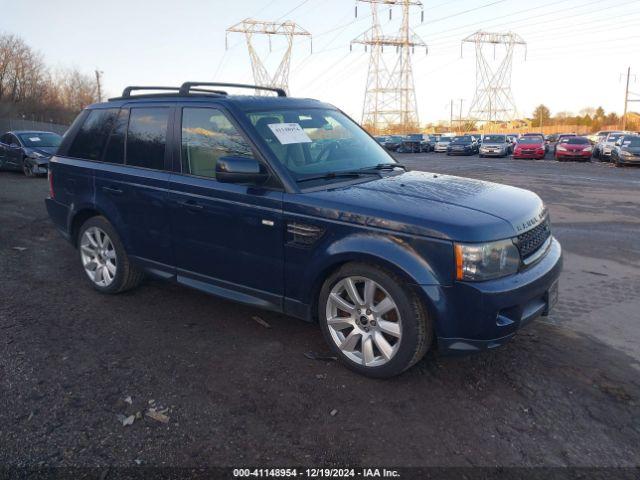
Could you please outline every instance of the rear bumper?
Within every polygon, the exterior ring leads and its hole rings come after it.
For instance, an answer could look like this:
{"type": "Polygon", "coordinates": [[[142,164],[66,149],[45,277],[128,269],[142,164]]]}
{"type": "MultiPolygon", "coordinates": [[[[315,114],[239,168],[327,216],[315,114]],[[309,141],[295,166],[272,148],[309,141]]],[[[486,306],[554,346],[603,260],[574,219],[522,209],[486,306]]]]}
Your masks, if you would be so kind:
{"type": "Polygon", "coordinates": [[[45,203],[49,216],[56,228],[64,238],[70,241],[71,237],[69,230],[69,209],[67,206],[60,203],[51,198],[46,198],[45,203]]]}
{"type": "Polygon", "coordinates": [[[447,353],[465,353],[484,350],[500,346],[510,339],[519,329],[541,315],[546,315],[557,291],[557,283],[562,267],[562,252],[559,242],[553,239],[548,252],[537,264],[515,275],[501,279],[484,282],[456,282],[450,287],[423,286],[423,291],[429,298],[432,305],[439,351],[447,353]]]}

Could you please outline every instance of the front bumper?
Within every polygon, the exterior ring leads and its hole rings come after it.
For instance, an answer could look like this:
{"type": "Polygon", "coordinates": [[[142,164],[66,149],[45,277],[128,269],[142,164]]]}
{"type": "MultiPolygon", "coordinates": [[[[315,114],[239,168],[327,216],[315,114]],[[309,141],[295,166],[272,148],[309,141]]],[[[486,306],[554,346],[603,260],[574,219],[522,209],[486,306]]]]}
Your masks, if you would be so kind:
{"type": "Polygon", "coordinates": [[[506,151],[502,150],[484,150],[480,149],[479,154],[485,156],[489,156],[502,157],[507,155],[506,151]]]}
{"type": "Polygon", "coordinates": [[[628,165],[636,164],[636,165],[640,164],[640,156],[626,157],[628,156],[618,156],[616,160],[617,160],[617,163],[622,164],[630,164],[628,165]]]}
{"type": "Polygon", "coordinates": [[[447,155],[473,155],[474,151],[471,149],[457,150],[459,149],[447,149],[447,155]]]}
{"type": "Polygon", "coordinates": [[[47,175],[48,171],[49,158],[35,158],[27,157],[25,160],[31,168],[32,172],[36,175],[47,175]]]}
{"type": "Polygon", "coordinates": [[[513,158],[530,158],[534,160],[541,160],[544,158],[545,152],[515,152],[514,150],[513,154],[513,158]]]}
{"type": "Polygon", "coordinates": [[[500,279],[483,282],[456,282],[450,287],[422,286],[423,291],[428,297],[433,310],[438,347],[441,352],[452,353],[464,353],[484,350],[500,346],[510,339],[520,328],[541,315],[546,315],[557,293],[557,283],[562,267],[562,253],[560,243],[554,237],[546,255],[536,264],[514,275],[500,279]]]}
{"type": "Polygon", "coordinates": [[[574,152],[562,151],[556,150],[556,157],[559,159],[567,159],[588,160],[591,158],[592,152],[590,151],[587,152],[583,151],[574,152]]]}

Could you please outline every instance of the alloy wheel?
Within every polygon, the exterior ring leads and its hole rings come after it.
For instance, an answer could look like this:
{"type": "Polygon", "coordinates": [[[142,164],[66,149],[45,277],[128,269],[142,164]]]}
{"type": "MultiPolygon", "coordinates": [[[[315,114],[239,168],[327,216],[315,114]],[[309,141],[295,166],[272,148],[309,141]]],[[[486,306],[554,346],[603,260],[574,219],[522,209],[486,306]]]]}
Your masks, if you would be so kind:
{"type": "Polygon", "coordinates": [[[109,236],[100,228],[93,226],[84,231],[80,242],[81,260],[86,273],[90,279],[97,285],[103,287],[108,287],[113,281],[115,277],[117,269],[116,256],[115,248],[109,236]]]}
{"type": "Polygon", "coordinates": [[[369,367],[381,366],[389,362],[399,349],[402,336],[402,324],[399,310],[395,301],[379,284],[369,278],[352,276],[341,279],[332,289],[328,297],[326,307],[326,321],[331,338],[346,357],[357,364],[369,367]]]}

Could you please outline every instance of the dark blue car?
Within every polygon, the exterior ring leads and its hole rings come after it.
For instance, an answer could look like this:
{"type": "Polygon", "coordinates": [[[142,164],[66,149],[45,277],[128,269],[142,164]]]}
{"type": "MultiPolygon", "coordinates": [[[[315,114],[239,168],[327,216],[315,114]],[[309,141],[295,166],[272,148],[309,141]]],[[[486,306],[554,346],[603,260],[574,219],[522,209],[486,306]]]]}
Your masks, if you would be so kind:
{"type": "Polygon", "coordinates": [[[533,318],[547,314],[557,298],[557,281],[561,268],[561,247],[551,234],[548,212],[538,196],[529,191],[498,184],[438,174],[408,171],[352,120],[335,107],[315,100],[287,98],[281,90],[273,89],[279,96],[234,96],[222,90],[230,85],[185,83],[182,87],[157,94],[135,94],[130,86],[120,98],[86,108],[72,125],[50,167],[50,197],[45,201],[52,221],[76,248],[88,282],[100,292],[115,293],[136,287],[145,275],[170,280],[232,300],[318,322],[331,349],[350,368],[373,377],[386,377],[398,374],[418,361],[431,347],[450,352],[473,352],[501,345],[533,318]]]}
{"type": "Polygon", "coordinates": [[[49,158],[55,153],[61,141],[62,137],[56,133],[41,131],[10,131],[0,136],[0,169],[4,169],[22,171],[26,176],[30,177],[47,174],[49,158]]]}

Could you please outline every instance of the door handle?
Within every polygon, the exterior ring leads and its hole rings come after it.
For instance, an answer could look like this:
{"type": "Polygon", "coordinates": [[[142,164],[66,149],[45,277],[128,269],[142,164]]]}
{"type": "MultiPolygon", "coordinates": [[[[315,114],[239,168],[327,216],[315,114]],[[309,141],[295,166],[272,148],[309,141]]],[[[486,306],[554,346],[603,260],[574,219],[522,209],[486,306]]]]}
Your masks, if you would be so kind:
{"type": "Polygon", "coordinates": [[[195,211],[200,211],[204,209],[203,205],[192,200],[187,200],[185,201],[178,201],[178,204],[183,207],[187,208],[188,210],[195,211]]]}
{"type": "Polygon", "coordinates": [[[115,195],[121,195],[125,192],[124,191],[116,187],[104,186],[101,189],[107,193],[115,195]]]}

